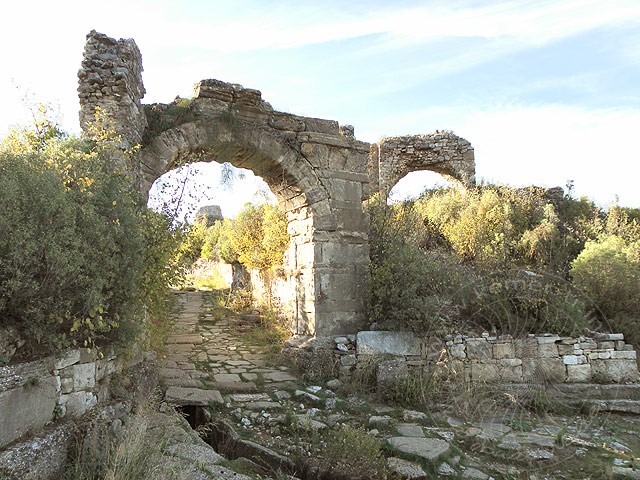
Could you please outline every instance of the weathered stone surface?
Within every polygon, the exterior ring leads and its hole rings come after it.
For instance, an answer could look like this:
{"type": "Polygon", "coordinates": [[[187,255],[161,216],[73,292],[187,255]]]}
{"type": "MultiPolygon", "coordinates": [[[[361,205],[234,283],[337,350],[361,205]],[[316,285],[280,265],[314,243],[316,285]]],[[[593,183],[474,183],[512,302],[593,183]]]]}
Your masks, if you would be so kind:
{"type": "Polygon", "coordinates": [[[440,456],[449,452],[450,448],[448,442],[440,439],[428,438],[406,437],[392,437],[387,440],[390,447],[405,454],[414,455],[430,461],[436,459],[440,456]]]}
{"type": "Polygon", "coordinates": [[[198,463],[203,464],[215,464],[225,459],[211,448],[208,448],[201,445],[195,445],[192,443],[183,443],[185,442],[172,445],[167,448],[167,453],[176,457],[184,459],[196,464],[198,463]]]}
{"type": "Polygon", "coordinates": [[[526,359],[523,360],[523,380],[535,383],[541,383],[550,382],[555,383],[564,381],[566,376],[566,368],[559,356],[555,358],[548,358],[526,359]]]}
{"type": "Polygon", "coordinates": [[[461,478],[466,479],[473,479],[486,480],[490,477],[488,475],[475,468],[471,467],[467,467],[463,473],[462,472],[461,478]]]}
{"type": "Polygon", "coordinates": [[[65,352],[56,357],[54,365],[55,369],[61,370],[76,363],[80,361],[81,354],[79,349],[73,349],[65,352]]]}
{"type": "Polygon", "coordinates": [[[390,385],[409,376],[409,372],[407,364],[403,359],[398,359],[396,360],[386,360],[379,363],[376,368],[376,379],[377,387],[382,390],[386,389],[390,385]]]}
{"type": "Polygon", "coordinates": [[[91,392],[83,391],[75,392],[75,391],[66,395],[60,395],[59,402],[66,410],[67,415],[75,417],[80,416],[87,412],[90,409],[97,404],[98,400],[96,395],[91,392]]]}
{"type": "Polygon", "coordinates": [[[420,355],[421,349],[420,340],[413,334],[409,332],[381,331],[362,331],[357,333],[356,338],[357,354],[368,354],[413,355],[420,355]]]}
{"type": "Polygon", "coordinates": [[[479,360],[492,359],[493,350],[491,344],[487,340],[483,339],[468,339],[466,343],[466,350],[467,358],[475,360],[479,360]]]}
{"type": "Polygon", "coordinates": [[[57,398],[57,382],[53,376],[33,376],[24,380],[25,385],[3,391],[0,389],[0,409],[2,420],[0,424],[0,448],[20,437],[31,430],[37,430],[52,420],[57,398]]]}
{"type": "Polygon", "coordinates": [[[581,365],[567,365],[567,382],[589,382],[591,378],[592,368],[590,364],[583,364],[581,365]]]}
{"type": "Polygon", "coordinates": [[[415,480],[425,480],[428,478],[426,473],[419,464],[395,457],[389,457],[387,460],[387,465],[389,469],[404,479],[415,480]]]}
{"type": "Polygon", "coordinates": [[[402,423],[397,425],[396,424],[396,429],[400,435],[410,437],[424,437],[425,435],[422,426],[416,424],[402,423]]]}
{"type": "Polygon", "coordinates": [[[602,380],[620,383],[630,381],[636,381],[640,376],[636,361],[629,359],[628,360],[624,359],[618,360],[610,359],[608,360],[592,360],[591,364],[592,368],[592,375],[595,377],[600,377],[602,380]]]}
{"type": "Polygon", "coordinates": [[[381,191],[386,196],[400,179],[410,172],[420,170],[430,170],[439,173],[448,180],[465,185],[473,185],[475,181],[475,166],[473,149],[468,141],[449,132],[438,132],[434,134],[384,138],[377,144],[371,145],[370,156],[368,168],[371,181],[371,192],[381,191]]]}
{"type": "Polygon", "coordinates": [[[221,394],[215,390],[204,390],[191,388],[175,387],[169,387],[166,392],[165,396],[165,400],[169,403],[177,405],[184,405],[207,406],[210,402],[217,403],[224,403],[221,394]]]}
{"type": "MultiPolygon", "coordinates": [[[[68,452],[74,441],[75,425],[72,421],[67,421],[26,440],[15,444],[0,453],[0,470],[7,478],[48,480],[57,478],[67,460],[68,452]]],[[[5,418],[3,409],[3,424],[5,418]]]]}

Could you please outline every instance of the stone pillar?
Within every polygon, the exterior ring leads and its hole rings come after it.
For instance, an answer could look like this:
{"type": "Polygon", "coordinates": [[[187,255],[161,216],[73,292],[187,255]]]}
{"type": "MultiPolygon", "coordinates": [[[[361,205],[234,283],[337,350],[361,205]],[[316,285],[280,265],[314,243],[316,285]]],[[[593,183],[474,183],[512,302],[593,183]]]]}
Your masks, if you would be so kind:
{"type": "Polygon", "coordinates": [[[116,40],[92,30],[88,35],[81,67],[78,73],[79,82],[80,114],[80,127],[87,133],[89,124],[95,120],[96,106],[100,108],[112,123],[116,133],[122,137],[121,149],[126,150],[142,143],[143,134],[147,124],[146,116],[140,101],[145,93],[141,75],[143,69],[140,51],[133,39],[124,39],[116,40]]]}

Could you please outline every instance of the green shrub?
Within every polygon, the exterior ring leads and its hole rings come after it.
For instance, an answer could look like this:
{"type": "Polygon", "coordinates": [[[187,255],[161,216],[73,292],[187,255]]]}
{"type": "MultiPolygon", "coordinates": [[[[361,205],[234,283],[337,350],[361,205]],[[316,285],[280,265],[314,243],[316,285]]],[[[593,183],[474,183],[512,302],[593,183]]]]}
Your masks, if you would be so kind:
{"type": "Polygon", "coordinates": [[[93,348],[97,345],[114,342],[126,346],[137,340],[150,340],[153,322],[159,322],[168,299],[166,286],[177,277],[178,270],[166,262],[178,246],[162,221],[147,212],[142,197],[134,190],[131,176],[115,168],[111,158],[116,139],[110,131],[97,131],[98,142],[64,136],[49,122],[36,117],[35,128],[16,131],[0,144],[0,307],[0,323],[14,325],[28,341],[31,350],[57,350],[75,346],[93,348]]]}
{"type": "Polygon", "coordinates": [[[585,248],[572,263],[571,272],[575,284],[584,290],[605,318],[613,318],[620,314],[627,313],[637,313],[640,303],[640,261],[638,255],[640,248],[640,241],[628,245],[620,236],[613,235],[597,241],[587,242],[585,248]]]}
{"type": "Polygon", "coordinates": [[[4,150],[0,154],[0,209],[4,213],[0,218],[0,311],[5,322],[15,323],[28,337],[38,343],[52,347],[71,343],[89,346],[115,328],[135,334],[130,320],[135,312],[134,299],[138,296],[142,268],[141,259],[144,246],[139,234],[137,211],[140,207],[139,197],[133,193],[129,178],[110,170],[95,156],[89,156],[63,143],[45,153],[33,152],[16,153],[4,150]]]}
{"type": "Polygon", "coordinates": [[[497,273],[481,276],[472,287],[473,293],[468,295],[472,300],[467,304],[464,313],[472,323],[488,331],[494,330],[516,336],[521,336],[530,333],[539,333],[552,332],[567,335],[578,335],[582,333],[586,325],[584,310],[584,303],[579,293],[574,291],[565,280],[543,275],[532,276],[529,272],[519,270],[509,274],[497,273]]]}
{"type": "Polygon", "coordinates": [[[363,427],[354,427],[347,425],[338,430],[327,443],[324,453],[323,467],[325,471],[321,478],[334,478],[333,475],[340,474],[340,478],[387,479],[386,460],[382,452],[383,441],[369,435],[363,427]]]}
{"type": "Polygon", "coordinates": [[[247,203],[238,214],[233,222],[224,224],[228,229],[228,238],[230,245],[237,257],[238,261],[250,269],[254,268],[265,271],[282,264],[284,252],[289,243],[289,237],[286,232],[287,224],[286,217],[277,206],[268,204],[256,205],[247,203]]]}

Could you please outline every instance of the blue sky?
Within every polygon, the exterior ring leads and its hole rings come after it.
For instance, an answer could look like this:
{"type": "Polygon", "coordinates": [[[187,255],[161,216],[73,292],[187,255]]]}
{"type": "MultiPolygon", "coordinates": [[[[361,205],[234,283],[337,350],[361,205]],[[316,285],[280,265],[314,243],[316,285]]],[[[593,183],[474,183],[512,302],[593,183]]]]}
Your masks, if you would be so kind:
{"type": "MultiPolygon", "coordinates": [[[[177,95],[190,97],[193,84],[204,78],[215,78],[259,89],[275,109],[354,124],[357,139],[374,142],[384,136],[425,133],[448,128],[474,145],[478,176],[501,184],[563,186],[571,178],[577,195],[588,195],[606,207],[618,196],[622,205],[640,207],[640,154],[633,141],[640,136],[640,3],[636,0],[586,1],[406,1],[294,2],[242,1],[125,2],[118,0],[101,5],[84,2],[12,2],[4,7],[0,36],[3,47],[3,67],[0,78],[0,133],[6,132],[8,125],[27,120],[15,84],[32,91],[38,98],[59,104],[66,129],[78,131],[76,78],[87,32],[93,28],[112,37],[133,37],[142,51],[147,102],[169,102],[177,95]]],[[[252,196],[259,183],[248,177],[234,192],[212,192],[206,203],[220,203],[228,215],[246,200],[239,192],[252,196]]],[[[433,182],[436,176],[418,174],[402,181],[401,194],[417,193],[425,182],[433,182]]],[[[217,166],[202,169],[204,180],[216,185],[217,166]]]]}

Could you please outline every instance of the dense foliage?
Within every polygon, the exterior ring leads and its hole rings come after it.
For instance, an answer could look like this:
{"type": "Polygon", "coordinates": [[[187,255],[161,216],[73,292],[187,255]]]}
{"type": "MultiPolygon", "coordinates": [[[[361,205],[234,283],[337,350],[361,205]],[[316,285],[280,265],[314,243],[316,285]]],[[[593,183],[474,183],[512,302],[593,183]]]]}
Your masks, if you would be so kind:
{"type": "Polygon", "coordinates": [[[15,131],[4,140],[0,149],[0,246],[0,325],[15,325],[33,348],[60,349],[74,345],[92,348],[107,341],[127,345],[136,340],[148,343],[153,339],[148,326],[166,320],[167,285],[177,278],[179,271],[172,263],[168,253],[178,233],[167,230],[168,222],[147,211],[142,198],[134,191],[130,176],[118,170],[107,160],[114,138],[106,131],[97,143],[66,136],[46,116],[47,111],[42,111],[34,127],[15,131]]]}
{"type": "Polygon", "coordinates": [[[265,204],[255,205],[247,202],[234,220],[225,219],[221,222],[217,221],[213,226],[207,227],[205,218],[197,219],[189,228],[189,232],[180,248],[181,255],[187,260],[192,262],[201,257],[232,263],[239,262],[249,269],[257,269],[264,273],[282,265],[284,253],[289,243],[286,218],[277,205],[265,204]]]}
{"type": "Polygon", "coordinates": [[[635,210],[612,207],[607,213],[585,198],[577,200],[568,196],[550,195],[548,191],[536,188],[519,189],[488,185],[469,190],[443,189],[426,191],[418,200],[389,205],[377,196],[368,203],[371,220],[371,285],[369,297],[369,317],[386,328],[410,328],[416,331],[482,329],[519,334],[539,331],[578,334],[587,326],[624,331],[631,339],[640,299],[640,229],[635,210]],[[596,325],[587,325],[587,318],[596,325]]]}

